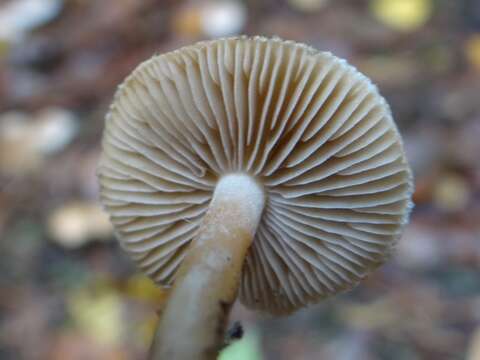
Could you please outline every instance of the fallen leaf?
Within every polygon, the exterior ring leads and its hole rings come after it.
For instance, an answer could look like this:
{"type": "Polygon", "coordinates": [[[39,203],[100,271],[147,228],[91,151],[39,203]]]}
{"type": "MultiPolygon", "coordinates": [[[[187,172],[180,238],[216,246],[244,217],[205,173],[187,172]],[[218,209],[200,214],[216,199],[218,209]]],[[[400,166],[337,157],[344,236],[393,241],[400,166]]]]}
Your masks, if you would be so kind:
{"type": "Polygon", "coordinates": [[[396,30],[405,31],[413,31],[421,27],[428,21],[432,14],[433,10],[433,5],[431,0],[371,0],[371,9],[375,17],[384,24],[396,30]]]}
{"type": "Polygon", "coordinates": [[[62,246],[70,249],[77,248],[88,242],[97,239],[104,240],[112,238],[113,230],[107,214],[101,209],[100,205],[94,202],[82,201],[74,201],[56,209],[48,216],[48,229],[53,241],[62,246]]]}
{"type": "Polygon", "coordinates": [[[62,0],[16,0],[14,1],[6,1],[4,4],[0,5],[0,40],[2,39],[12,41],[20,40],[23,36],[31,30],[48,22],[57,16],[61,9],[63,4],[62,0]]]}
{"type": "Polygon", "coordinates": [[[67,306],[69,312],[73,320],[74,325],[79,331],[95,340],[98,344],[111,346],[119,344],[121,340],[123,326],[122,313],[122,303],[117,293],[108,289],[93,291],[87,288],[82,288],[69,295],[67,306]]]}
{"type": "Polygon", "coordinates": [[[230,36],[238,34],[243,31],[247,18],[246,9],[242,2],[233,0],[229,1],[217,2],[216,1],[207,3],[201,11],[201,19],[202,29],[205,35],[211,38],[230,36]]]}
{"type": "Polygon", "coordinates": [[[258,336],[254,331],[249,331],[242,339],[234,342],[226,348],[220,353],[219,360],[260,360],[263,358],[261,352],[258,336]]]}
{"type": "Polygon", "coordinates": [[[127,282],[126,291],[127,295],[135,299],[144,301],[156,304],[159,307],[163,306],[168,294],[169,289],[162,289],[146,276],[141,274],[136,274],[129,278],[127,282]]]}
{"type": "Polygon", "coordinates": [[[0,115],[0,168],[7,174],[21,175],[31,171],[40,169],[46,160],[47,156],[55,153],[65,148],[73,139],[77,132],[77,124],[74,115],[69,111],[65,109],[51,107],[53,108],[46,108],[34,114],[30,114],[20,111],[11,111],[0,115]]]}
{"type": "Polygon", "coordinates": [[[468,182],[462,177],[456,174],[450,173],[440,175],[438,181],[435,185],[433,193],[433,201],[436,206],[442,210],[447,211],[458,211],[465,208],[471,196],[471,191],[468,182]]]}
{"type": "Polygon", "coordinates": [[[480,71],[480,33],[477,33],[472,35],[466,40],[464,50],[465,48],[465,54],[467,59],[472,66],[474,68],[478,71],[480,71]]]}

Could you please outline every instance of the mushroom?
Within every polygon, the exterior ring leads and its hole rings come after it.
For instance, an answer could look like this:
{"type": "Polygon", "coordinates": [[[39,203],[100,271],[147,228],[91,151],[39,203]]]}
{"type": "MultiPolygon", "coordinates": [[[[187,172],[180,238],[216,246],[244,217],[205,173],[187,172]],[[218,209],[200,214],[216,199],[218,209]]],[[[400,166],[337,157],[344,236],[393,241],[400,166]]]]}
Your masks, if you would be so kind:
{"type": "Polygon", "coordinates": [[[163,55],[157,55],[138,66],[118,89],[106,120],[99,171],[102,201],[110,216],[121,244],[142,270],[161,286],[172,287],[158,326],[151,352],[153,359],[214,359],[221,346],[230,307],[238,296],[246,307],[274,314],[286,314],[352,287],[388,258],[407,220],[411,206],[412,178],[399,134],[387,104],[367,78],[346,62],[332,55],[295,42],[259,37],[237,37],[197,43],[163,55]]]}

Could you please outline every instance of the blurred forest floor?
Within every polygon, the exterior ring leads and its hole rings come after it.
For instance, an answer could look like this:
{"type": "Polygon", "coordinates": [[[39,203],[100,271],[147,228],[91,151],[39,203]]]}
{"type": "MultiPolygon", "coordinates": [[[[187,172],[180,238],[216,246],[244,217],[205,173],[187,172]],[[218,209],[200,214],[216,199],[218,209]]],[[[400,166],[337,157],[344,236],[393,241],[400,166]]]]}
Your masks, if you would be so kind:
{"type": "Polygon", "coordinates": [[[140,62],[151,56],[198,40],[239,33],[268,35],[300,41],[341,56],[372,78],[391,105],[415,173],[416,188],[412,218],[392,260],[355,289],[287,318],[273,319],[236,306],[231,320],[242,320],[248,336],[222,359],[332,359],[343,360],[480,359],[480,0],[285,0],[249,1],[59,0],[0,0],[0,360],[21,359],[143,359],[155,323],[154,310],[164,294],[137,272],[115,241],[107,217],[98,206],[95,170],[100,148],[103,119],[117,85],[140,62]]]}

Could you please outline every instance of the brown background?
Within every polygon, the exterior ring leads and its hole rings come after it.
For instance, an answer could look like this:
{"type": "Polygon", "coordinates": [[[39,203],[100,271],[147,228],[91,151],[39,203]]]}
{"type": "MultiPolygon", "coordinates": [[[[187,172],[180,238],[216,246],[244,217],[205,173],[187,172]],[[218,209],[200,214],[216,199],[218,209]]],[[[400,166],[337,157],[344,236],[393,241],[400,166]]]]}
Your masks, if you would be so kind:
{"type": "MultiPolygon", "coordinates": [[[[163,52],[212,36],[212,25],[217,34],[232,32],[267,35],[300,41],[344,57],[373,79],[391,105],[415,173],[416,190],[414,198],[416,204],[411,221],[393,259],[354,290],[286,318],[273,319],[236,306],[231,320],[241,319],[249,335],[256,336],[263,359],[461,359],[478,360],[480,343],[480,3],[475,0],[407,0],[418,7],[408,17],[394,12],[390,21],[373,6],[381,1],[310,0],[310,10],[301,6],[306,0],[239,1],[228,13],[239,24],[235,30],[214,23],[212,12],[225,5],[215,1],[59,0],[61,7],[46,20],[15,37],[0,39],[0,359],[143,359],[154,322],[153,312],[162,294],[136,271],[114,240],[107,222],[98,210],[95,171],[104,116],[117,84],[140,62],[157,52],[163,52]],[[421,15],[424,4],[431,4],[431,12],[421,15]],[[409,24],[418,15],[418,24],[409,24]],[[394,24],[403,21],[403,30],[394,24]]],[[[5,8],[18,0],[0,1],[0,20],[5,8]]]]}

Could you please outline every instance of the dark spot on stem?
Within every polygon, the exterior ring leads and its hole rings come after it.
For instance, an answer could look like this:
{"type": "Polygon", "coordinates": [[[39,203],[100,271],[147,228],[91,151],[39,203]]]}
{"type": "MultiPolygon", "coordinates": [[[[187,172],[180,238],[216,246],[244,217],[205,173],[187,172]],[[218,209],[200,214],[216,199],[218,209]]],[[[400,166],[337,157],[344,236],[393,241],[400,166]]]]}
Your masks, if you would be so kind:
{"type": "Polygon", "coordinates": [[[239,321],[235,321],[229,329],[226,335],[227,343],[229,343],[234,340],[238,340],[242,338],[244,334],[244,330],[243,327],[239,321]]]}

